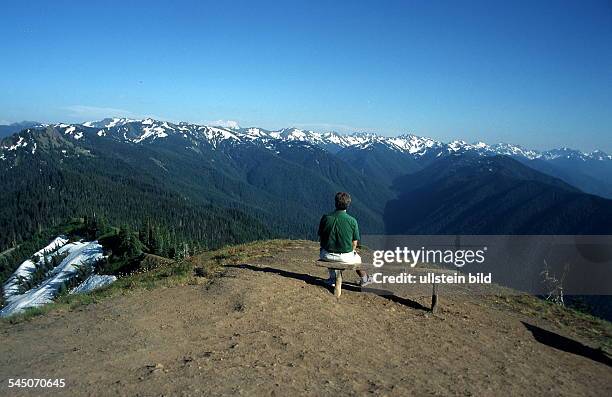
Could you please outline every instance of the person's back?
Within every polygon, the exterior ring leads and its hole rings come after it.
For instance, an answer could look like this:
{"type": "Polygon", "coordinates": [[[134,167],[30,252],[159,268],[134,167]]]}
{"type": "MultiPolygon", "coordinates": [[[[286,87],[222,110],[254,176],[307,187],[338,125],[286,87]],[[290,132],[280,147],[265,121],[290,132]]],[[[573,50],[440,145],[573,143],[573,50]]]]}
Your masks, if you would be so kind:
{"type": "MultiPolygon", "coordinates": [[[[346,212],[351,202],[350,194],[343,192],[338,192],[335,197],[335,203],[336,211],[322,216],[319,225],[318,234],[320,238],[320,259],[324,261],[339,262],[350,264],[357,264],[361,263],[361,258],[356,251],[357,245],[360,238],[360,234],[357,220],[346,212]]],[[[365,271],[359,270],[357,272],[361,278],[361,285],[366,285],[372,283],[365,271]]],[[[330,276],[327,282],[332,285],[335,281],[335,273],[330,270],[330,276]]]]}
{"type": "Polygon", "coordinates": [[[357,221],[344,210],[337,210],[322,217],[319,226],[319,232],[321,248],[325,249],[328,253],[349,253],[354,251],[353,242],[360,240],[359,230],[357,221]]]}

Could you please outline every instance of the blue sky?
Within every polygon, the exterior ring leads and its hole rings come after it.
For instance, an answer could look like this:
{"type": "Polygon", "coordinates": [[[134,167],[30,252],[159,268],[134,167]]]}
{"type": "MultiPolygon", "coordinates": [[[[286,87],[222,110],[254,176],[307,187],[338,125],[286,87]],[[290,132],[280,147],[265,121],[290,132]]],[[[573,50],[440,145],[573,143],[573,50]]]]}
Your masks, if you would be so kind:
{"type": "Polygon", "coordinates": [[[1,5],[0,46],[3,55],[0,68],[0,123],[23,120],[80,122],[109,116],[152,117],[175,121],[210,122],[233,119],[242,125],[275,128],[290,126],[336,131],[366,130],[391,135],[410,132],[443,140],[457,139],[512,142],[539,149],[566,146],[589,150],[597,148],[612,152],[612,4],[608,1],[320,1],[189,1],[147,2],[107,1],[94,5],[81,1],[44,1],[6,2],[1,5]]]}

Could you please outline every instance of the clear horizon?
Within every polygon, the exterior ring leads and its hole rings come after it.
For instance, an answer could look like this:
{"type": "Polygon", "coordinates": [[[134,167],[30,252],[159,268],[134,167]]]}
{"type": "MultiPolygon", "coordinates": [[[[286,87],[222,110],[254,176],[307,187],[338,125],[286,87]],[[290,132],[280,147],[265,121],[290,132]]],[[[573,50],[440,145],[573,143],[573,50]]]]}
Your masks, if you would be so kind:
{"type": "Polygon", "coordinates": [[[0,125],[25,120],[74,123],[111,117],[150,118],[206,124],[238,123],[272,130],[287,127],[340,132],[374,132],[385,136],[410,133],[446,142],[456,140],[512,143],[539,150],[563,147],[612,152],[612,25],[612,3],[594,0],[585,2],[465,2],[386,2],[382,5],[368,2],[234,2],[230,3],[182,1],[171,4],[155,2],[84,4],[75,1],[10,3],[4,6],[6,18],[0,30],[6,61],[0,65],[0,125]]]}

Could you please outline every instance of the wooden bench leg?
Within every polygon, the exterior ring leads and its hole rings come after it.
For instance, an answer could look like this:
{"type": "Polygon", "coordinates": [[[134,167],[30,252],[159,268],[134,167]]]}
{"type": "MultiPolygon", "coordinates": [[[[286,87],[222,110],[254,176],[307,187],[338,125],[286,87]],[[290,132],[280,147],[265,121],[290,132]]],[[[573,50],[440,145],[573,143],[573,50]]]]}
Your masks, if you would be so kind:
{"type": "Polygon", "coordinates": [[[431,304],[431,312],[435,313],[437,309],[438,301],[438,288],[437,283],[433,283],[432,297],[431,304]]]}
{"type": "Polygon", "coordinates": [[[341,295],[342,281],[342,270],[335,270],[336,278],[335,283],[335,287],[334,294],[338,299],[341,295]]]}

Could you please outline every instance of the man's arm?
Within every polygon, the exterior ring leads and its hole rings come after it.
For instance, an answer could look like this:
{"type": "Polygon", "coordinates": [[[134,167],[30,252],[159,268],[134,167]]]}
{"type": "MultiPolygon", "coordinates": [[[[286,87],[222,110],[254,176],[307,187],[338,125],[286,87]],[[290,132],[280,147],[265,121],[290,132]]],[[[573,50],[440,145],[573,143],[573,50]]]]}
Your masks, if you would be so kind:
{"type": "Polygon", "coordinates": [[[358,240],[354,240],[352,241],[353,251],[356,251],[356,249],[358,245],[358,240]]]}
{"type": "Polygon", "coordinates": [[[318,236],[321,237],[323,232],[325,216],[322,216],[319,225],[318,232],[318,236]]]}

